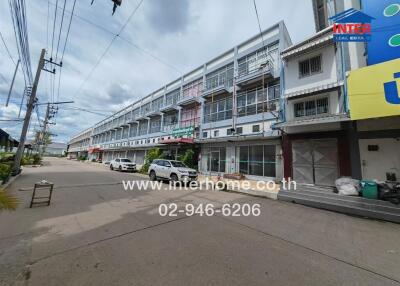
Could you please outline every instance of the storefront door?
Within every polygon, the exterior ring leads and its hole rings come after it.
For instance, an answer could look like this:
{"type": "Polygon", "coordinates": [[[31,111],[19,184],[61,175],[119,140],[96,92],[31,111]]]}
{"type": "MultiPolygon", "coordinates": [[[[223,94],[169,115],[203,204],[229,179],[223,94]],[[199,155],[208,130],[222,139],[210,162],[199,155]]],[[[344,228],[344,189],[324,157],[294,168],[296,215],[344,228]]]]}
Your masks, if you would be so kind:
{"type": "Polygon", "coordinates": [[[214,172],[219,172],[220,168],[219,164],[220,162],[220,152],[218,151],[212,151],[211,154],[211,171],[214,172]]]}
{"type": "Polygon", "coordinates": [[[393,138],[384,138],[380,139],[360,139],[359,144],[362,169],[362,178],[371,180],[376,179],[380,181],[385,181],[389,179],[394,180],[392,179],[400,180],[400,141],[393,138]]]}
{"type": "Polygon", "coordinates": [[[337,139],[313,139],[311,140],[295,140],[292,142],[293,164],[293,179],[298,183],[333,186],[338,176],[338,164],[337,139]]]}

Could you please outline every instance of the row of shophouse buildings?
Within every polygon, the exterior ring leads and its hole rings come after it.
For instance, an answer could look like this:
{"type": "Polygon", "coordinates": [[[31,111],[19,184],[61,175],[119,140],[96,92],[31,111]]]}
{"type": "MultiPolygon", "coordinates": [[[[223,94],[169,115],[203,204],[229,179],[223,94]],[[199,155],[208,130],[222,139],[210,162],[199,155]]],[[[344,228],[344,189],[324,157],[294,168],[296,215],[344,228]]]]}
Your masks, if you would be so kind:
{"type": "MultiPolygon", "coordinates": [[[[146,153],[153,148],[160,148],[171,157],[176,158],[188,149],[196,150],[199,171],[210,174],[241,173],[250,179],[279,180],[290,177],[301,183],[332,186],[338,177],[345,176],[383,180],[400,178],[400,105],[381,107],[375,101],[385,100],[384,82],[391,80],[400,85],[396,80],[400,69],[400,59],[393,57],[372,63],[374,47],[360,42],[336,42],[330,17],[352,8],[362,11],[366,9],[379,21],[380,13],[390,1],[383,0],[380,5],[368,7],[368,0],[312,0],[317,33],[299,43],[293,44],[284,23],[280,22],[143,98],[133,104],[74,136],[69,143],[68,155],[72,158],[82,156],[105,162],[117,157],[128,157],[139,165],[143,164],[146,153]]],[[[394,47],[395,53],[400,57],[400,47],[394,47]]],[[[381,34],[394,33],[385,29],[381,34]]]]}

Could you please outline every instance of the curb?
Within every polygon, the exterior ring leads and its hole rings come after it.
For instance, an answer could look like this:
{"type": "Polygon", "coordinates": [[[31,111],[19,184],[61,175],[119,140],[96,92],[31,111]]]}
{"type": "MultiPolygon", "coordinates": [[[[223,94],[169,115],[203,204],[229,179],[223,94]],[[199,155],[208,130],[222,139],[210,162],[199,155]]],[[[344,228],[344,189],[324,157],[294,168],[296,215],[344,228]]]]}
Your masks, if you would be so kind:
{"type": "Polygon", "coordinates": [[[7,183],[6,183],[2,185],[0,185],[0,189],[1,188],[5,190],[21,175],[22,171],[20,173],[15,176],[12,176],[7,183]]]}
{"type": "Polygon", "coordinates": [[[250,195],[253,196],[266,198],[274,200],[277,200],[278,198],[278,192],[263,191],[251,190],[226,190],[229,192],[233,192],[250,195]]]}

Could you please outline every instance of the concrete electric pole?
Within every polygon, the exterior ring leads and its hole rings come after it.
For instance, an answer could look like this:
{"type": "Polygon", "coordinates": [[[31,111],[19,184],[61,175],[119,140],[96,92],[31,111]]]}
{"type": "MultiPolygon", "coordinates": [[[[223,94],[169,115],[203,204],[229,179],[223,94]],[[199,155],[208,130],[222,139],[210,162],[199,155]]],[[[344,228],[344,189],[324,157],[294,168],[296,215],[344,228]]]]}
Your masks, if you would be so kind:
{"type": "MultiPolygon", "coordinates": [[[[39,145],[43,146],[40,148],[38,148],[41,155],[43,155],[44,152],[47,144],[46,143],[45,137],[46,137],[48,132],[47,128],[49,124],[55,124],[50,122],[50,119],[54,117],[55,114],[58,109],[58,106],[57,109],[53,106],[56,106],[64,104],[74,103],[74,101],[64,101],[62,102],[51,102],[45,103],[47,106],[46,110],[46,114],[45,116],[42,130],[40,134],[40,140],[39,145]]],[[[41,104],[36,104],[39,105],[43,105],[43,103],[41,104]]]]}
{"type": "Polygon", "coordinates": [[[23,154],[26,137],[29,126],[31,116],[36,100],[37,102],[36,95],[37,89],[40,77],[41,72],[44,67],[45,61],[44,57],[45,55],[45,49],[42,49],[37,69],[34,81],[33,83],[31,95],[29,99],[23,125],[21,134],[17,151],[15,157],[14,164],[12,172],[14,175],[20,173],[20,165],[23,154]]]}

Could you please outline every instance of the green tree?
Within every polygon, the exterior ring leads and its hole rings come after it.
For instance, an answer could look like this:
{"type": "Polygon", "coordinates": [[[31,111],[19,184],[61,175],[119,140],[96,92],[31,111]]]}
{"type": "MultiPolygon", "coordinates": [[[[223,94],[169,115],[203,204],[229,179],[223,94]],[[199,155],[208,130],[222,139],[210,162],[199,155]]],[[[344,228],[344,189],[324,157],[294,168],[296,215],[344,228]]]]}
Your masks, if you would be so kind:
{"type": "Polygon", "coordinates": [[[195,164],[194,163],[194,154],[195,154],[193,150],[191,149],[187,149],[184,154],[185,155],[180,156],[179,160],[181,161],[187,166],[191,168],[196,168],[195,164]]]}
{"type": "Polygon", "coordinates": [[[150,150],[149,150],[146,155],[144,161],[144,163],[140,171],[142,172],[140,173],[147,173],[150,165],[154,159],[161,159],[165,156],[164,155],[161,149],[157,148],[155,148],[150,150]]]}
{"type": "Polygon", "coordinates": [[[35,145],[39,146],[43,146],[42,150],[43,154],[45,152],[45,148],[50,144],[52,144],[51,133],[49,132],[48,131],[43,133],[42,131],[36,131],[35,135],[34,144],[35,145]]]}

